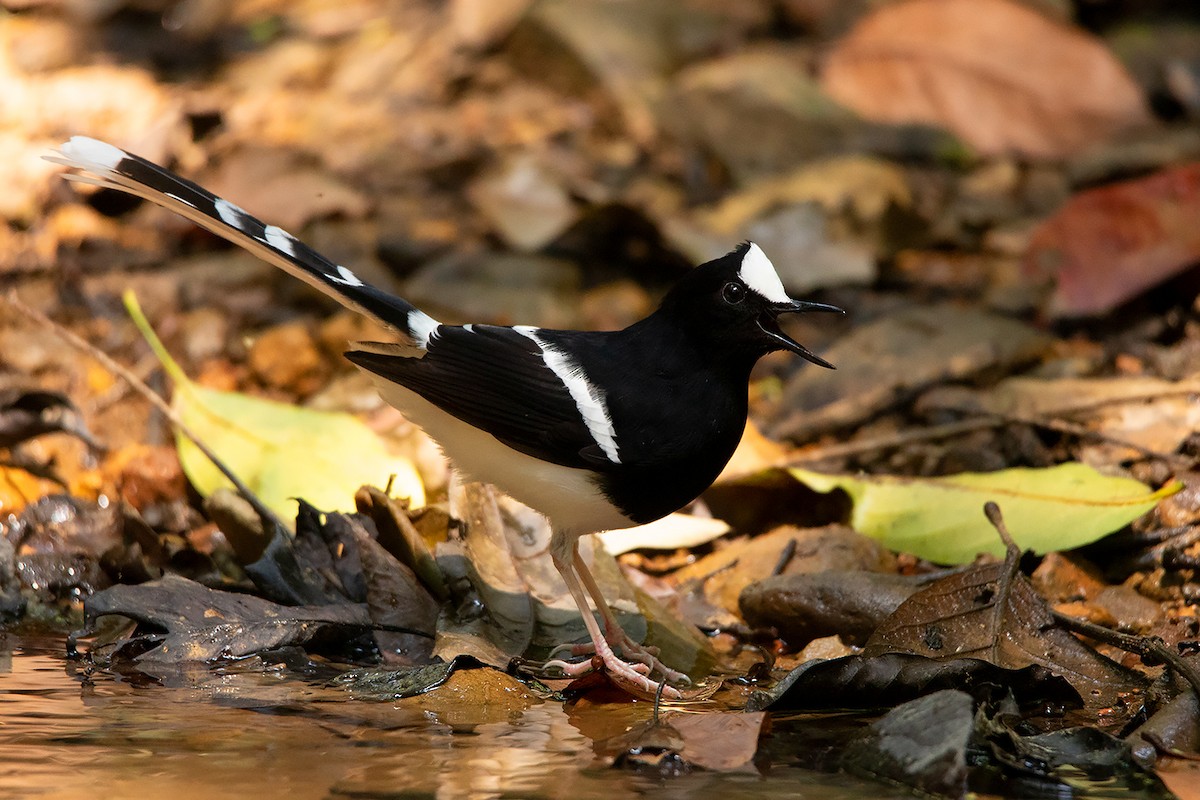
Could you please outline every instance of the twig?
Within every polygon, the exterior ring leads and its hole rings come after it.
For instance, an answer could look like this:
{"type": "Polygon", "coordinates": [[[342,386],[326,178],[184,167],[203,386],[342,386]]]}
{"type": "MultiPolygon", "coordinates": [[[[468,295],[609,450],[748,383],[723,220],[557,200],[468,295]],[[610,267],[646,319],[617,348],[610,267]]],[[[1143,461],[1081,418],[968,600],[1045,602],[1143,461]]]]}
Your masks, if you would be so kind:
{"type": "Polygon", "coordinates": [[[920,442],[933,441],[1008,424],[1024,424],[1089,438],[1132,449],[1146,456],[1177,465],[1190,466],[1196,459],[1174,454],[1165,454],[1119,438],[1112,437],[1060,418],[1110,405],[1141,402],[1179,394],[1196,394],[1200,389],[1193,386],[1140,395],[1106,399],[1056,410],[1056,416],[1028,416],[984,410],[959,408],[949,410],[978,416],[930,427],[877,436],[808,450],[789,460],[785,466],[790,466],[893,449],[920,442]]]}
{"type": "Polygon", "coordinates": [[[782,549],[775,565],[770,574],[772,576],[778,576],[782,574],[794,557],[798,546],[798,541],[794,537],[789,539],[786,545],[782,549]]]}
{"type": "Polygon", "coordinates": [[[961,434],[997,426],[1000,422],[990,419],[973,419],[953,422],[927,428],[911,430],[811,449],[799,454],[785,462],[786,467],[838,458],[844,458],[884,450],[892,449],[919,442],[948,438],[961,434]]]}
{"type": "Polygon", "coordinates": [[[167,402],[146,385],[138,376],[97,348],[57,323],[41,312],[32,308],[21,301],[13,289],[3,298],[14,309],[52,332],[74,348],[97,361],[109,371],[121,378],[166,418],[176,429],[190,440],[234,486],[264,520],[286,530],[287,526],[268,508],[257,497],[240,479],[182,420],[167,402]]]}
{"type": "Polygon", "coordinates": [[[1200,698],[1200,670],[1181,655],[1169,647],[1159,637],[1145,637],[1122,633],[1051,609],[1052,614],[1056,622],[1073,632],[1154,661],[1165,664],[1174,670],[1190,684],[1194,693],[1200,698]]]}
{"type": "MultiPolygon", "coordinates": [[[[1190,684],[1194,693],[1200,698],[1200,670],[1181,655],[1170,648],[1160,638],[1136,636],[1112,630],[1078,618],[1067,615],[1048,607],[1056,623],[1073,632],[1168,666],[1173,669],[1190,684]]],[[[1020,551],[1007,530],[998,505],[990,501],[983,506],[985,513],[1007,547],[1006,565],[1015,570],[1020,551]]]]}
{"type": "MultiPolygon", "coordinates": [[[[999,505],[993,501],[987,501],[983,508],[984,514],[996,530],[1006,548],[1004,565],[1005,570],[997,584],[995,605],[1002,613],[992,616],[995,625],[999,626],[1002,615],[1009,607],[1009,602],[1020,565],[1021,550],[1010,534],[1003,519],[999,505]]],[[[999,657],[1000,639],[999,631],[994,629],[992,635],[992,663],[1002,663],[999,657]]]]}

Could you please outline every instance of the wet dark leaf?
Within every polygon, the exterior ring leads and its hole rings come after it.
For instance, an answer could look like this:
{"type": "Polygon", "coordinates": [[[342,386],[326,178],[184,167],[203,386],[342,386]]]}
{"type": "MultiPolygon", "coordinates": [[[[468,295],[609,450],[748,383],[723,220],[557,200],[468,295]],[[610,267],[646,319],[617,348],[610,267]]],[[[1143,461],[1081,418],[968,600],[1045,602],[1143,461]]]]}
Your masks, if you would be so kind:
{"type": "Polygon", "coordinates": [[[376,630],[373,637],[386,662],[404,665],[425,663],[430,658],[440,605],[410,568],[396,559],[377,540],[372,518],[361,514],[322,513],[301,499],[295,537],[278,527],[262,557],[245,569],[265,595],[288,604],[312,603],[317,605],[366,604],[374,625],[395,630],[376,630]]]}
{"type": "MultiPolygon", "coordinates": [[[[256,597],[215,590],[176,575],[166,575],[160,580],[135,586],[119,585],[95,594],[85,602],[85,617],[89,626],[105,615],[120,615],[138,622],[138,633],[147,635],[154,646],[131,657],[138,661],[205,662],[223,658],[235,658],[287,645],[304,643],[329,626],[347,626],[359,629],[371,626],[366,606],[345,604],[334,606],[282,606],[256,597]]],[[[117,648],[120,654],[132,641],[128,640],[117,648]]]]}
{"type": "Polygon", "coordinates": [[[328,605],[349,602],[339,587],[330,579],[329,574],[303,555],[312,552],[328,554],[323,545],[319,548],[302,548],[299,540],[312,536],[298,520],[296,537],[280,526],[275,526],[270,541],[259,559],[245,566],[245,571],[265,597],[286,605],[328,605]]]}
{"type": "Polygon", "coordinates": [[[77,600],[109,585],[111,581],[99,563],[107,553],[112,560],[125,548],[124,525],[120,509],[115,505],[102,506],[92,501],[57,494],[44,497],[26,508],[19,516],[11,517],[0,527],[0,532],[16,547],[16,569],[22,585],[46,602],[77,600]]]}
{"type": "Polygon", "coordinates": [[[94,502],[62,494],[47,496],[28,506],[18,517],[5,520],[1,529],[6,537],[18,547],[19,552],[65,552],[78,553],[97,558],[110,548],[121,543],[123,527],[120,510],[113,504],[103,506],[94,502]]]}
{"type": "Polygon", "coordinates": [[[997,698],[1012,690],[1022,703],[1047,702],[1064,706],[1077,706],[1081,702],[1078,694],[1066,680],[1037,665],[1020,669],[1007,669],[973,658],[934,659],[910,654],[890,653],[873,656],[857,655],[823,661],[808,662],[794,670],[768,692],[755,692],[747,705],[747,709],[764,710],[872,709],[888,707],[944,689],[958,689],[978,699],[997,698]]]}
{"type": "Polygon", "coordinates": [[[60,432],[72,434],[92,446],[98,446],[87,429],[77,409],[68,397],[60,393],[13,385],[0,385],[0,448],[11,448],[27,440],[47,433],[60,432]]]}
{"type": "Polygon", "coordinates": [[[24,614],[26,607],[26,600],[21,594],[14,548],[7,538],[0,534],[0,624],[18,620],[24,614]]]}
{"type": "Polygon", "coordinates": [[[913,788],[921,793],[959,798],[966,794],[968,773],[966,751],[974,726],[974,701],[970,695],[957,690],[943,690],[901,705],[870,726],[863,735],[850,743],[841,759],[842,768],[853,774],[913,788]]]}
{"type": "Polygon", "coordinates": [[[369,518],[359,516],[330,515],[331,519],[339,516],[349,524],[365,586],[365,598],[372,622],[378,625],[410,629],[418,633],[375,630],[374,637],[385,663],[397,665],[425,664],[431,658],[440,604],[429,592],[409,567],[399,561],[374,540],[359,521],[369,522],[369,518]]]}
{"type": "Polygon", "coordinates": [[[390,554],[413,570],[428,590],[438,599],[446,599],[448,593],[443,575],[425,541],[399,502],[375,487],[363,486],[355,495],[357,511],[370,517],[374,522],[379,542],[390,554]]]}
{"type": "Polygon", "coordinates": [[[975,771],[973,788],[981,792],[1003,791],[1014,796],[1090,796],[1146,798],[1155,800],[1175,797],[1152,772],[1147,771],[1134,760],[1129,743],[1092,727],[1075,727],[1033,735],[1022,735],[1014,728],[1018,723],[1003,708],[991,717],[981,712],[976,721],[976,732],[990,763],[985,762],[975,771]]]}
{"type": "Polygon", "coordinates": [[[456,670],[484,668],[485,664],[470,656],[459,656],[449,661],[400,669],[365,669],[353,670],[335,678],[334,683],[347,689],[358,699],[377,700],[392,700],[419,695],[442,686],[456,670]]]}

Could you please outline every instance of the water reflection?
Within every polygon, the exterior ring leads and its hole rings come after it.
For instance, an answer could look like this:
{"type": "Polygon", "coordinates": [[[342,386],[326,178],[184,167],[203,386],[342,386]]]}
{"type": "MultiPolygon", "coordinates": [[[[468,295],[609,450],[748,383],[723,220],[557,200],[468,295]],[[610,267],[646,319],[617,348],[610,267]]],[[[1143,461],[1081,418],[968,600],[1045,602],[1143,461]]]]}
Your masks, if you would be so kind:
{"type": "Polygon", "coordinates": [[[288,670],[203,671],[147,686],[107,674],[88,675],[64,659],[62,643],[0,637],[0,798],[165,798],[171,800],[198,798],[435,798],[439,800],[484,800],[503,797],[585,800],[654,794],[658,799],[718,795],[729,798],[802,797],[879,797],[878,789],[789,768],[731,774],[699,772],[668,780],[606,769],[595,758],[592,742],[559,702],[543,702],[517,689],[481,704],[468,684],[450,685],[432,694],[395,703],[374,703],[351,699],[344,690],[300,679],[288,670]]]}

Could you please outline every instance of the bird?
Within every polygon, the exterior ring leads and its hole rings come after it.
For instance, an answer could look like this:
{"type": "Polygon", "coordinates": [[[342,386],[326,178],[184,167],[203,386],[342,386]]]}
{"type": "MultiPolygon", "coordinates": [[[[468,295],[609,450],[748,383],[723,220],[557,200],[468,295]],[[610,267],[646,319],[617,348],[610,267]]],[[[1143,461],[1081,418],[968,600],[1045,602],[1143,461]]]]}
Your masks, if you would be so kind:
{"type": "Polygon", "coordinates": [[[523,325],[445,324],[401,298],[369,284],[348,267],[333,263],[281,228],[260,221],[241,208],[165,168],[108,143],[76,135],[45,158],[70,168],[67,179],[132,194],[167,208],[256,255],[390,329],[396,342],[353,342],[344,356],[371,377],[383,398],[433,438],[463,477],[492,485],[547,517],[551,530],[550,555],[583,618],[591,643],[574,646],[574,655],[593,654],[589,661],[548,661],[572,677],[601,668],[614,684],[636,696],[679,698],[688,677],[658,660],[655,649],[635,643],[622,629],[577,548],[580,536],[648,523],[685,507],[710,486],[734,453],[747,423],[750,370],[767,353],[786,350],[824,368],[833,366],[782,331],[781,314],[843,311],[833,305],[791,299],[770,259],[756,243],[742,242],[727,254],[690,269],[667,291],[655,312],[619,331],[555,330],[523,325]],[[589,597],[601,620],[589,610],[589,597]]]}

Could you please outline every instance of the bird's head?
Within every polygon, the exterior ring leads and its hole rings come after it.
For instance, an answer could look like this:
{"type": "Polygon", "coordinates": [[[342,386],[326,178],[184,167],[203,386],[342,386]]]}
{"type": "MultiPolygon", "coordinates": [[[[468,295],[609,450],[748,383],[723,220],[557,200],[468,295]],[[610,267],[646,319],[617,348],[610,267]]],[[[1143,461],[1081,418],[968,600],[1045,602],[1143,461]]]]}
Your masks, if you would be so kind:
{"type": "Polygon", "coordinates": [[[826,304],[794,300],[788,296],[773,265],[759,246],[751,242],[745,242],[730,253],[696,267],[677,283],[664,299],[661,309],[717,349],[756,359],[769,352],[787,350],[823,367],[834,367],[780,330],[778,319],[781,314],[814,311],[845,313],[840,308],[826,304]]]}

